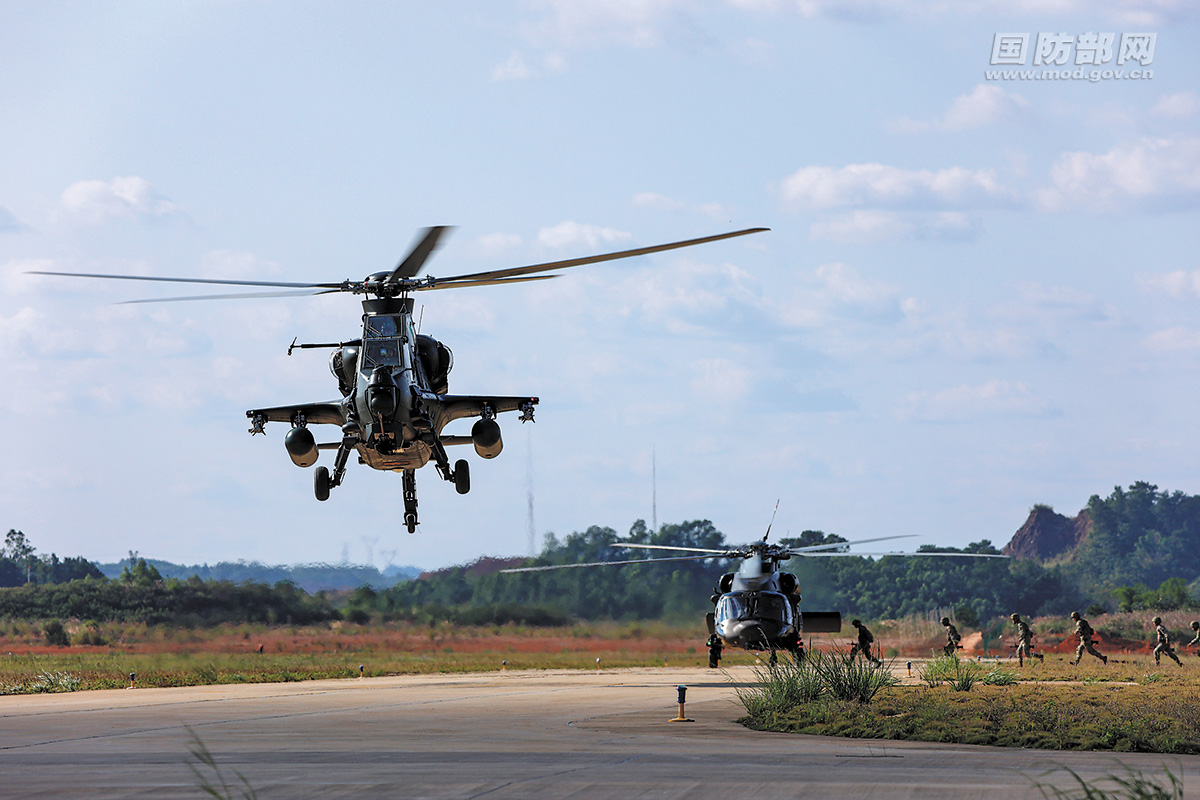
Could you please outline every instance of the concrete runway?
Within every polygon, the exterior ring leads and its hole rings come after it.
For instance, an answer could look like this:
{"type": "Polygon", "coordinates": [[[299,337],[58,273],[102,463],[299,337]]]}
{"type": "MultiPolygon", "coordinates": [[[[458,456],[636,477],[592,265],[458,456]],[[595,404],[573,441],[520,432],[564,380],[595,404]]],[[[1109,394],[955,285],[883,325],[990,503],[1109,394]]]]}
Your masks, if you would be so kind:
{"type": "MultiPolygon", "coordinates": [[[[663,668],[583,672],[541,671],[119,691],[0,697],[0,798],[67,798],[202,797],[202,778],[219,786],[216,774],[191,754],[202,741],[231,787],[230,797],[247,797],[237,775],[243,776],[260,798],[336,797],[455,798],[875,798],[1041,798],[1031,781],[1055,765],[1067,766],[1089,779],[1120,770],[1122,764],[1149,771],[1168,766],[1190,787],[1200,786],[1200,757],[1096,754],[854,740],[750,732],[733,722],[741,715],[732,682],[750,678],[748,667],[727,672],[663,668]],[[668,722],[677,712],[675,685],[688,685],[687,723],[668,722]]],[[[1053,783],[1064,787],[1072,784],[1062,773],[1053,783]]]]}

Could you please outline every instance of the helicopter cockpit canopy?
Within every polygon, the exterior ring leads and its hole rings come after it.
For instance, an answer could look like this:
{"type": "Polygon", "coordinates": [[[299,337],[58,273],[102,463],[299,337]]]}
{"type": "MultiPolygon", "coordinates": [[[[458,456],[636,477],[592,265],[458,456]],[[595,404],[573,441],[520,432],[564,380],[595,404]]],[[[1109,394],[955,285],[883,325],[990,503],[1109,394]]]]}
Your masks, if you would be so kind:
{"type": "Polygon", "coordinates": [[[717,622],[733,621],[749,619],[766,619],[779,620],[788,623],[793,622],[792,605],[784,595],[773,592],[735,592],[723,595],[716,606],[715,617],[717,622]]]}
{"type": "Polygon", "coordinates": [[[367,316],[364,323],[363,347],[365,352],[363,369],[372,369],[379,366],[401,366],[400,350],[409,333],[405,329],[407,319],[402,315],[377,314],[367,316]]]}

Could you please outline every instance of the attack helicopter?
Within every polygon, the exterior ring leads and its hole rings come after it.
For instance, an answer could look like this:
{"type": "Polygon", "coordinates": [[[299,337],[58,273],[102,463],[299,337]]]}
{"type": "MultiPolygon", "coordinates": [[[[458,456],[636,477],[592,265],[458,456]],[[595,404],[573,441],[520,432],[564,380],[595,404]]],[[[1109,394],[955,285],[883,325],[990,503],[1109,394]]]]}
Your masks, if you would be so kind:
{"type": "Polygon", "coordinates": [[[506,573],[535,572],[562,569],[649,563],[661,563],[716,559],[740,559],[737,571],[723,574],[718,580],[710,598],[715,610],[706,614],[710,668],[717,668],[724,647],[768,653],[771,666],[777,663],[778,651],[788,651],[797,662],[804,657],[803,633],[837,633],[841,631],[841,613],[836,611],[800,611],[801,589],[796,574],[782,570],[780,565],[794,557],[894,556],[911,557],[933,556],[1007,558],[1003,555],[931,552],[847,552],[850,545],[912,537],[908,534],[827,543],[801,547],[788,547],[768,542],[771,524],[767,530],[761,540],[744,546],[725,549],[713,549],[617,542],[611,547],[701,554],[693,555],[509,568],[500,571],[506,573]]]}
{"type": "Polygon", "coordinates": [[[323,464],[314,472],[314,492],[318,501],[328,500],[331,490],[342,484],[351,453],[357,453],[359,463],[375,469],[402,472],[404,523],[410,534],[418,527],[415,471],[433,461],[440,476],[463,495],[470,491],[469,462],[459,458],[452,467],[446,447],[471,443],[481,459],[498,457],[504,445],[496,415],[518,411],[520,422],[533,422],[537,396],[450,395],[448,377],[453,365],[452,350],[434,337],[420,333],[414,322],[414,292],[522,283],[559,277],[540,273],[671,250],[767,231],[763,228],[751,228],[682,241],[572,259],[446,277],[420,276],[425,264],[451,227],[435,226],[424,229],[394,269],[372,274],[363,279],[321,283],[182,278],[109,274],[33,271],[29,274],[191,284],[273,288],[277,291],[159,298],[125,301],[139,303],[350,293],[363,296],[360,338],[332,343],[290,343],[288,355],[297,349],[331,348],[329,366],[342,396],[334,400],[249,409],[250,435],[263,434],[269,421],[290,424],[283,446],[296,467],[313,467],[321,450],[335,450],[332,472],[323,464]],[[318,443],[310,425],[334,425],[341,431],[336,441],[318,443]],[[444,433],[447,424],[462,418],[477,418],[468,435],[444,433]]]}

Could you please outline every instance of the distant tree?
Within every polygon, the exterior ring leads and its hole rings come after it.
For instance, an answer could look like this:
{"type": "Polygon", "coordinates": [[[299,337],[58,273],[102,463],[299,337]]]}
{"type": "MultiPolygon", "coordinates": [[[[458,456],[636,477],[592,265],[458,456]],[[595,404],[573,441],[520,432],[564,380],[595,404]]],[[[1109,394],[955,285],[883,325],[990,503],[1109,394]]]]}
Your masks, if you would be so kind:
{"type": "Polygon", "coordinates": [[[25,569],[27,584],[31,579],[31,573],[35,556],[35,550],[21,531],[10,529],[7,534],[5,539],[4,554],[19,565],[25,569]]]}
{"type": "Polygon", "coordinates": [[[162,576],[155,567],[147,564],[145,558],[139,558],[132,567],[126,566],[120,577],[121,583],[143,586],[162,583],[162,576]]]}

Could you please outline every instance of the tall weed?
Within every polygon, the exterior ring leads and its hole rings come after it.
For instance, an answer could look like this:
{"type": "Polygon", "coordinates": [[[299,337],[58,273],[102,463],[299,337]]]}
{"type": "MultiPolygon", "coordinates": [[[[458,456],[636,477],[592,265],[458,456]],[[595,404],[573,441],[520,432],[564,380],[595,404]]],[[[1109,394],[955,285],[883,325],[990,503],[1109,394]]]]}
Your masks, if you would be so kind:
{"type": "Polygon", "coordinates": [[[1066,790],[1035,781],[1035,785],[1042,793],[1043,797],[1061,800],[1180,800],[1184,797],[1182,780],[1167,768],[1166,783],[1141,771],[1128,767],[1123,775],[1109,775],[1089,784],[1073,770],[1062,767],[1078,785],[1066,790]]]}

